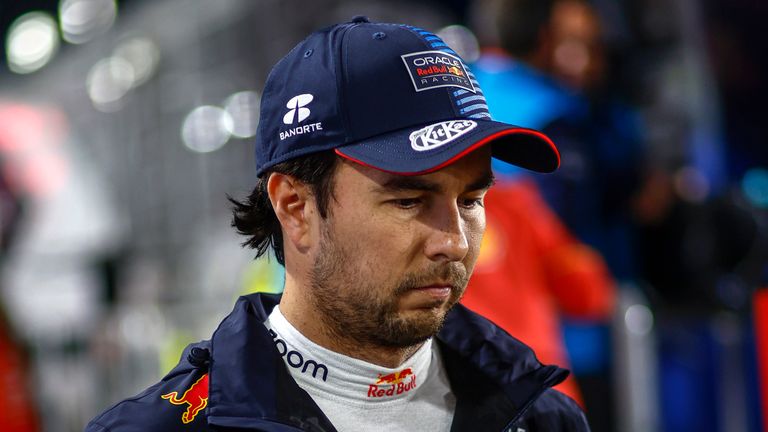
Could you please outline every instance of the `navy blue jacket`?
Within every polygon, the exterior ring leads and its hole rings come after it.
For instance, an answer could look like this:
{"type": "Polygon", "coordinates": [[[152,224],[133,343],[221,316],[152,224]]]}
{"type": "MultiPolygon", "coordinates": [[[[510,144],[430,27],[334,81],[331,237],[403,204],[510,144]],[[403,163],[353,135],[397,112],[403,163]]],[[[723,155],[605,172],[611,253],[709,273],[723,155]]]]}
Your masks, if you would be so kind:
{"type": "MultiPolygon", "coordinates": [[[[294,431],[336,431],[334,427],[313,400],[292,378],[269,333],[263,323],[279,300],[279,295],[253,294],[239,299],[233,311],[220,325],[210,340],[187,346],[179,364],[158,383],[136,396],[118,403],[92,420],[86,427],[86,432],[255,431],[283,432],[294,431]]],[[[498,431],[502,432],[565,431],[589,431],[584,414],[572,400],[550,387],[564,380],[568,372],[555,366],[543,366],[535,357],[532,350],[489,321],[458,304],[448,315],[444,326],[437,337],[452,388],[457,400],[451,431],[498,431]]]]}

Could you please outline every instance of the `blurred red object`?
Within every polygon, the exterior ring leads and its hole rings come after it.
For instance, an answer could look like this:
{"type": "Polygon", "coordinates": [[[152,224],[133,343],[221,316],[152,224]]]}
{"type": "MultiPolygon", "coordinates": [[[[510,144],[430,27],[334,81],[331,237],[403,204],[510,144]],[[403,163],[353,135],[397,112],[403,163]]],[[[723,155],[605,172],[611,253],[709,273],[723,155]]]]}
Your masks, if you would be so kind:
{"type": "Polygon", "coordinates": [[[768,287],[756,291],[754,299],[754,314],[756,338],[758,371],[760,382],[761,404],[761,409],[763,420],[763,431],[768,432],[768,287]]]}
{"type": "MultiPolygon", "coordinates": [[[[568,368],[569,363],[560,327],[560,314],[576,318],[601,321],[609,321],[615,304],[615,284],[601,256],[592,249],[576,240],[567,230],[542,199],[535,183],[524,178],[511,181],[500,181],[486,196],[487,229],[482,243],[481,252],[468,288],[462,300],[463,304],[488,318],[534,349],[540,361],[568,368]]],[[[574,378],[570,377],[556,388],[584,405],[574,378]]]]}
{"type": "Polygon", "coordinates": [[[0,317],[0,406],[4,407],[0,411],[0,429],[4,432],[35,432],[40,430],[35,401],[32,394],[29,380],[28,367],[24,353],[10,333],[6,321],[0,317]]]}

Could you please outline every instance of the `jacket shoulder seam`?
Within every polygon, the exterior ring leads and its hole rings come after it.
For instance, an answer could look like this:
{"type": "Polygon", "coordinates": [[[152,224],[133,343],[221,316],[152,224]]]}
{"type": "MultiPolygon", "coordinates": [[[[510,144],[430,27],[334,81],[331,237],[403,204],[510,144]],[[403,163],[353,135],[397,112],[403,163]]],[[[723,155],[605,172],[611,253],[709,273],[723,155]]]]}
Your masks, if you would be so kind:
{"type": "Polygon", "coordinates": [[[111,405],[92,420],[89,424],[93,424],[99,426],[107,432],[110,432],[110,429],[98,422],[119,406],[125,403],[135,401],[151,395],[163,382],[161,381],[154,384],[146,389],[135,396],[123,399],[116,402],[111,405]]]}

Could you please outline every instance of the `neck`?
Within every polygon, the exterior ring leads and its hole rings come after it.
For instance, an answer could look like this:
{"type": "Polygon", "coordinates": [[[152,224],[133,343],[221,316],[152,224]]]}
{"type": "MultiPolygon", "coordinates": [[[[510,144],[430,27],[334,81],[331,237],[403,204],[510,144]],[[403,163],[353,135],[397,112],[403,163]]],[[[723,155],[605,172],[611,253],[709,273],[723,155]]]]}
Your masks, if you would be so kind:
{"type": "Polygon", "coordinates": [[[323,319],[322,313],[312,306],[312,302],[307,301],[311,293],[286,271],[285,287],[280,304],[280,309],[286,320],[308,339],[321,346],[337,353],[388,368],[397,368],[423,345],[423,342],[405,347],[382,346],[371,342],[350,338],[345,335],[344,329],[340,329],[328,324],[327,320],[323,319]]]}

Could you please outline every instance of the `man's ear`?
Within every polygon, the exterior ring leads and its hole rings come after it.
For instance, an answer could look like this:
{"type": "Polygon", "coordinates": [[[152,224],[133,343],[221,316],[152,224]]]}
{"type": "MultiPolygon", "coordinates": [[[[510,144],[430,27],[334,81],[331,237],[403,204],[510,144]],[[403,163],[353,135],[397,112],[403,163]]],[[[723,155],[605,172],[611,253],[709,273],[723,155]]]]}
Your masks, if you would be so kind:
{"type": "Polygon", "coordinates": [[[277,217],[282,227],[285,242],[291,242],[298,251],[306,251],[311,245],[311,235],[312,218],[317,214],[314,210],[315,203],[307,185],[291,176],[279,173],[271,173],[267,183],[267,189],[270,201],[277,217]]]}

